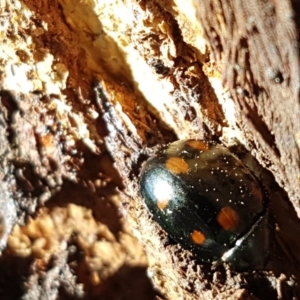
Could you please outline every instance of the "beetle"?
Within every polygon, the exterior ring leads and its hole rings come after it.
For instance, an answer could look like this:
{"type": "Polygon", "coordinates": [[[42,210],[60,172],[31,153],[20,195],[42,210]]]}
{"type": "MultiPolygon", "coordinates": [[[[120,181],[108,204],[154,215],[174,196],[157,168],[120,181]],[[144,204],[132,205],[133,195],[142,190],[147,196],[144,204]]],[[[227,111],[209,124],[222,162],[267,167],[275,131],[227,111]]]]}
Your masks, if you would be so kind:
{"type": "Polygon", "coordinates": [[[203,262],[218,264],[225,262],[229,264],[236,270],[242,270],[263,268],[267,261],[269,246],[268,198],[257,178],[228,148],[214,141],[192,139],[179,141],[169,144],[145,162],[140,173],[139,186],[141,195],[154,220],[166,231],[170,238],[195,254],[198,259],[203,262]]]}

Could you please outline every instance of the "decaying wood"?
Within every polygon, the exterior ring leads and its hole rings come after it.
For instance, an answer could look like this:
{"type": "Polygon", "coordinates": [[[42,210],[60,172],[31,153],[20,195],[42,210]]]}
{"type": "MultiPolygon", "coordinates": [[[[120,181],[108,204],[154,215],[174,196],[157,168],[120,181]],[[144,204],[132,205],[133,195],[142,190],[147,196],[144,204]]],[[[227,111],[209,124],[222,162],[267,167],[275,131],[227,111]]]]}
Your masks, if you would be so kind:
{"type": "Polygon", "coordinates": [[[23,2],[33,14],[18,18],[17,7],[1,5],[3,25],[9,20],[2,43],[25,41],[14,49],[20,60],[16,64],[39,65],[28,73],[28,85],[33,80],[34,89],[9,90],[5,75],[1,79],[0,106],[0,140],[1,210],[11,209],[2,223],[11,225],[1,228],[0,245],[1,255],[0,298],[49,299],[67,298],[150,299],[157,297],[164,299],[289,299],[300,297],[299,184],[300,165],[299,42],[299,11],[295,1],[222,0],[197,1],[139,0],[117,1],[91,5],[66,1],[40,2],[27,0],[23,2]],[[196,261],[190,252],[173,243],[147,212],[139,195],[138,182],[141,165],[160,145],[178,139],[203,137],[218,140],[235,149],[243,160],[262,181],[269,195],[273,228],[270,261],[264,270],[236,273],[225,265],[214,269],[196,261]],[[50,54],[54,57],[52,79],[39,81],[41,65],[50,54]],[[148,278],[145,271],[146,263],[140,247],[128,232],[128,223],[144,248],[149,261],[148,278]],[[136,75],[139,68],[152,75],[153,82],[136,75]],[[151,84],[157,84],[145,94],[147,84],[151,84]],[[138,67],[130,55],[141,63],[138,67]],[[6,236],[15,222],[11,235],[6,236]],[[155,287],[155,292],[150,284],[149,277],[155,287]]]}
{"type": "MultiPolygon", "coordinates": [[[[299,148],[297,142],[297,133],[299,129],[299,63],[296,25],[292,22],[281,27],[279,20],[284,16],[291,16],[293,11],[265,3],[263,7],[247,2],[235,6],[225,2],[211,1],[213,3],[199,4],[197,12],[207,38],[211,43],[212,53],[217,65],[223,68],[223,81],[237,105],[238,121],[247,140],[247,147],[263,166],[273,172],[277,181],[288,193],[297,212],[297,206],[299,185],[297,180],[299,172],[299,148]],[[289,167],[283,165],[289,156],[289,167]]],[[[276,185],[273,178],[265,170],[261,176],[271,187],[269,191],[272,203],[272,211],[278,231],[278,241],[285,251],[289,251],[289,262],[275,255],[267,268],[268,272],[248,274],[241,277],[227,274],[220,290],[218,283],[207,277],[207,273],[189,272],[189,259],[184,257],[180,264],[176,259],[179,255],[176,248],[167,249],[174,255],[166,262],[161,255],[161,250],[147,235],[156,230],[146,227],[140,204],[133,200],[138,193],[136,187],[131,188],[132,184],[131,167],[119,169],[132,199],[132,218],[141,232],[147,249],[154,258],[151,264],[155,272],[163,273],[164,281],[158,283],[168,297],[191,299],[197,297],[205,299],[210,298],[216,293],[224,300],[228,291],[232,298],[246,298],[251,296],[230,294],[236,289],[231,286],[233,277],[241,290],[251,292],[258,298],[282,297],[287,299],[292,293],[299,294],[296,287],[293,292],[286,289],[286,285],[298,273],[299,257],[299,245],[292,236],[291,230],[296,237],[299,233],[297,226],[298,220],[292,207],[286,203],[287,198],[283,191],[276,185]],[[265,282],[278,281],[281,288],[268,289],[265,282]],[[258,282],[265,287],[263,292],[252,287],[258,282]],[[214,284],[202,287],[206,280],[214,284]],[[286,278],[279,276],[280,272],[286,273],[286,278]],[[296,268],[292,268],[292,263],[296,263],[296,268]],[[177,289],[173,289],[175,279],[177,289]],[[246,281],[247,290],[243,289],[246,281]],[[171,264],[172,270],[167,268],[171,264]],[[291,267],[293,271],[287,271],[291,267]]],[[[182,112],[195,98],[201,102],[205,89],[191,95],[180,88],[180,84],[186,87],[191,80],[185,71],[189,69],[189,65],[196,63],[191,59],[186,61],[185,50],[177,53],[176,60],[168,71],[169,81],[181,82],[175,88],[174,96],[178,95],[176,88],[180,89],[181,100],[177,109],[182,112]],[[185,61],[181,64],[176,64],[177,61],[185,61]]],[[[143,35],[141,44],[140,36],[135,36],[139,51],[146,53],[145,48],[157,49],[152,34],[163,35],[159,28],[154,28],[153,24],[146,23],[150,28],[151,35],[143,35]]],[[[153,23],[159,23],[158,18],[169,20],[167,11],[161,10],[166,2],[158,4],[150,1],[141,4],[147,15],[151,10],[153,23]]],[[[155,50],[150,53],[152,61],[159,60],[161,53],[152,54],[155,50]]],[[[202,115],[197,109],[195,114],[205,123],[202,115]]],[[[122,145],[111,148],[111,153],[115,153],[122,145]]],[[[186,130],[186,137],[196,136],[190,131],[186,130]]],[[[186,89],[191,91],[199,78],[186,89]]],[[[162,243],[166,243],[164,233],[160,233],[162,243]]],[[[173,37],[175,41],[183,43],[179,36],[173,37]]],[[[114,121],[106,119],[111,128],[114,121]]],[[[109,137],[107,138],[108,147],[112,145],[109,137]]],[[[210,99],[212,106],[219,106],[210,99]]],[[[172,28],[171,20],[166,26],[172,28]]],[[[179,121],[178,117],[174,112],[174,118],[179,121]]],[[[118,120],[123,118],[121,111],[118,120]]],[[[121,131],[126,132],[125,124],[121,131]]],[[[181,51],[187,45],[181,45],[181,51]]],[[[139,147],[135,146],[134,154],[139,147]]],[[[120,161],[116,159],[117,167],[120,161]]]]}
{"type": "Polygon", "coordinates": [[[242,126],[254,152],[262,165],[272,171],[277,181],[287,192],[299,217],[300,186],[299,182],[300,166],[299,140],[300,124],[299,83],[300,76],[299,63],[299,33],[296,21],[299,11],[299,7],[292,7],[293,3],[288,1],[269,2],[253,1],[207,1],[203,3],[198,3],[197,10],[200,20],[211,46],[214,55],[219,64],[223,63],[223,82],[230,90],[231,94],[237,105],[237,112],[242,126]]]}

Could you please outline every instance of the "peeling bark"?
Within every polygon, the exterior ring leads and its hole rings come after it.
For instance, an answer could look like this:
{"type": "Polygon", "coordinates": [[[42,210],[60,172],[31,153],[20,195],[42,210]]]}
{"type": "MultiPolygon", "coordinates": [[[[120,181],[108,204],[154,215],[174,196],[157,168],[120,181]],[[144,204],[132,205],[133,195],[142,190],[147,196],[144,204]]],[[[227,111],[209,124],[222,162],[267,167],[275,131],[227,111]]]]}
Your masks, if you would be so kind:
{"type": "Polygon", "coordinates": [[[4,211],[13,198],[17,215],[12,211],[3,222],[11,232],[12,223],[16,223],[9,238],[2,232],[0,265],[3,271],[0,280],[2,299],[65,298],[153,299],[157,297],[164,299],[286,299],[299,298],[300,263],[299,188],[300,111],[299,104],[299,8],[296,1],[220,1],[216,0],[202,1],[121,1],[86,3],[67,1],[38,2],[27,0],[22,3],[33,14],[25,13],[8,3],[0,5],[5,35],[1,45],[13,45],[7,57],[3,54],[0,100],[0,164],[1,192],[6,203],[0,207],[4,211]],[[273,242],[270,251],[270,261],[264,270],[238,273],[223,265],[216,269],[198,262],[192,254],[173,242],[152,219],[139,195],[138,182],[140,169],[144,161],[162,145],[180,138],[206,138],[221,141],[235,152],[261,181],[269,195],[273,242]],[[155,287],[155,292],[146,274],[146,261],[140,247],[129,234],[128,223],[144,248],[149,262],[148,274],[155,287]],[[21,66],[29,68],[24,79],[21,66]],[[18,60],[10,62],[14,52],[18,60]]]}

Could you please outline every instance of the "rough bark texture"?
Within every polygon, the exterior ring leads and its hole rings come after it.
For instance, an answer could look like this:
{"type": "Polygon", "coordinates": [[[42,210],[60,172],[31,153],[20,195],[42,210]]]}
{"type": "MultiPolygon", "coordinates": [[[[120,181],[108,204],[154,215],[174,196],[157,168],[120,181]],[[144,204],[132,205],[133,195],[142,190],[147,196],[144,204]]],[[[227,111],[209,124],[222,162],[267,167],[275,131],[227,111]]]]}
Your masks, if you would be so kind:
{"type": "MultiPolygon", "coordinates": [[[[144,237],[160,229],[145,226],[144,216],[136,212],[142,210],[139,203],[131,199],[132,209],[132,217],[142,233],[146,248],[154,257],[153,270],[162,272],[165,279],[163,291],[171,298],[190,298],[199,297],[204,299],[211,298],[217,293],[221,299],[228,297],[244,298],[251,297],[250,293],[259,298],[288,298],[292,295],[299,295],[296,285],[292,289],[286,288],[294,276],[298,276],[299,256],[299,244],[295,238],[299,234],[298,221],[296,214],[299,184],[297,180],[299,172],[299,148],[297,142],[297,135],[299,124],[299,63],[296,24],[292,22],[282,25],[280,21],[284,16],[291,16],[293,12],[285,10],[270,3],[266,3],[261,7],[253,1],[234,6],[234,3],[216,2],[199,4],[197,12],[205,33],[210,42],[216,66],[222,66],[223,81],[235,101],[238,115],[238,123],[241,127],[247,142],[246,146],[262,165],[273,173],[277,181],[289,194],[293,201],[294,209],[288,205],[286,195],[275,183],[271,175],[265,169],[258,172],[268,186],[272,206],[271,210],[277,227],[277,240],[291,259],[290,263],[278,249],[278,244],[274,245],[273,256],[267,268],[268,272],[255,272],[251,274],[235,275],[229,271],[222,279],[221,290],[214,278],[218,272],[212,277],[208,276],[209,272],[191,272],[190,260],[184,256],[177,262],[177,257],[184,254],[175,247],[167,249],[173,254],[169,261],[164,259],[166,254],[153,243],[152,238],[144,237]],[[270,287],[270,282],[278,281],[278,287],[270,287]],[[232,277],[239,289],[233,288],[232,277]],[[166,267],[172,262],[172,270],[166,267]],[[237,290],[246,294],[234,294],[237,290]],[[289,156],[288,168],[286,160],[289,156]],[[173,284],[175,279],[176,289],[173,284]],[[286,276],[280,276],[281,272],[286,276]]],[[[179,94],[175,88],[174,96],[180,94],[181,98],[176,109],[186,112],[196,98],[202,104],[206,89],[204,88],[206,80],[202,80],[200,91],[194,90],[195,83],[188,86],[191,80],[187,71],[195,61],[186,59],[183,49],[178,55],[172,69],[167,73],[171,78],[194,92],[192,97],[181,88],[179,94]]],[[[174,13],[166,1],[158,4],[148,1],[142,9],[152,11],[153,23],[160,23],[157,19],[166,13],[162,7],[174,13]]],[[[118,145],[115,140],[120,140],[114,133],[114,139],[107,138],[107,144],[112,154],[122,147],[122,142],[118,145]]],[[[128,164],[118,168],[125,181],[132,176],[132,166],[128,164]]],[[[131,187],[131,181],[125,184],[130,195],[138,194],[135,186],[131,187]]],[[[137,154],[139,141],[131,139],[130,148],[137,154]]],[[[202,107],[195,111],[195,118],[199,117],[204,122],[202,107]]],[[[139,49],[145,47],[147,40],[144,35],[143,42],[137,43],[139,49]]],[[[159,28],[154,28],[147,24],[151,29],[151,33],[162,34],[159,28]]],[[[185,130],[186,137],[196,137],[191,131],[185,130]]],[[[166,246],[166,236],[160,232],[161,240],[166,246]]],[[[153,36],[149,35],[149,43],[154,49],[153,36]]],[[[210,98],[211,107],[219,106],[210,98]]],[[[174,114],[175,120],[181,121],[180,116],[174,114]]],[[[109,118],[105,121],[109,124],[115,123],[109,118]]],[[[180,35],[173,39],[180,42],[180,35]]],[[[134,154],[133,159],[135,166],[137,159],[134,154]]],[[[126,129],[122,128],[122,136],[126,129]]],[[[116,159],[117,167],[120,161],[116,159]]],[[[164,20],[169,20],[164,16],[164,20]]],[[[145,53],[144,49],[140,52],[145,53]]]]}
{"type": "MultiPolygon", "coordinates": [[[[298,299],[300,275],[299,177],[300,165],[299,42],[298,29],[299,12],[297,2],[248,0],[237,1],[174,1],[115,1],[97,11],[97,1],[92,5],[62,1],[42,2],[24,1],[32,14],[20,14],[17,7],[1,4],[4,32],[2,45],[12,42],[18,45],[14,50],[19,60],[13,67],[2,69],[0,100],[0,198],[1,218],[0,245],[1,254],[0,299],[155,299],[298,299]],[[270,249],[270,261],[264,270],[236,273],[227,266],[220,266],[216,269],[196,261],[192,254],[171,241],[166,234],[152,219],[139,195],[138,182],[141,165],[160,145],[181,138],[204,138],[222,141],[233,149],[262,182],[269,194],[272,220],[272,243],[270,249]],[[143,84],[149,77],[138,76],[136,69],[150,68],[154,79],[162,89],[153,103],[145,101],[150,95],[143,94],[143,84]],[[17,91],[10,89],[5,77],[11,69],[16,83],[23,64],[37,66],[27,73],[28,84],[34,81],[33,88],[26,90],[25,85],[17,91]],[[41,65],[50,54],[54,57],[52,64],[54,80],[39,80],[41,65]],[[128,223],[144,248],[150,265],[146,275],[146,260],[140,247],[129,232],[128,223]],[[205,38],[210,52],[206,52],[196,43],[205,38]],[[135,66],[129,52],[134,54],[140,65],[135,66]],[[228,114],[228,107],[234,107],[233,115],[228,114]],[[116,18],[111,29],[107,22],[116,18]],[[188,8],[193,8],[194,20],[188,8]],[[128,14],[131,21],[124,22],[128,14]],[[150,277],[156,289],[150,285],[150,277]]],[[[3,66],[10,64],[3,57],[3,66]]]]}
{"type": "Polygon", "coordinates": [[[284,1],[206,1],[202,3],[198,2],[197,10],[200,21],[209,40],[214,57],[219,64],[223,63],[223,82],[230,90],[231,94],[237,105],[237,112],[240,116],[240,124],[243,128],[251,145],[247,145],[256,155],[262,165],[267,168],[274,174],[277,181],[287,192],[299,216],[300,187],[299,183],[300,165],[300,141],[299,137],[300,125],[299,82],[300,77],[299,62],[299,34],[296,21],[299,16],[299,7],[292,8],[292,2],[284,1]]]}

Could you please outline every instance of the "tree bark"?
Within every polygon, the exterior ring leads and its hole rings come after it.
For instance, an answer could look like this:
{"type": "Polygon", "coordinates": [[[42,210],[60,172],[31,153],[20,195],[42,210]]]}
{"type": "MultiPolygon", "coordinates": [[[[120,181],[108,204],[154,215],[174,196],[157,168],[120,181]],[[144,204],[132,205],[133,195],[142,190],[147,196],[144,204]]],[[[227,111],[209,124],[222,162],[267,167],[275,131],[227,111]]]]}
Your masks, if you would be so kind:
{"type": "Polygon", "coordinates": [[[296,1],[220,0],[194,1],[140,0],[93,2],[63,1],[39,2],[26,0],[22,2],[0,4],[3,29],[1,44],[2,60],[0,102],[0,172],[2,180],[0,186],[1,231],[0,235],[1,299],[59,299],[64,298],[155,299],[299,299],[300,228],[299,223],[300,126],[299,79],[299,6],[296,1]],[[221,142],[235,152],[259,179],[269,195],[272,239],[269,264],[262,270],[236,272],[226,265],[214,269],[211,265],[199,263],[191,253],[172,241],[164,231],[153,221],[140,196],[138,184],[140,170],[145,160],[165,143],[187,138],[204,138],[221,142]],[[149,268],[146,275],[147,262],[140,245],[147,254],[149,268]],[[128,225],[135,234],[141,245],[132,237],[128,225]]]}

